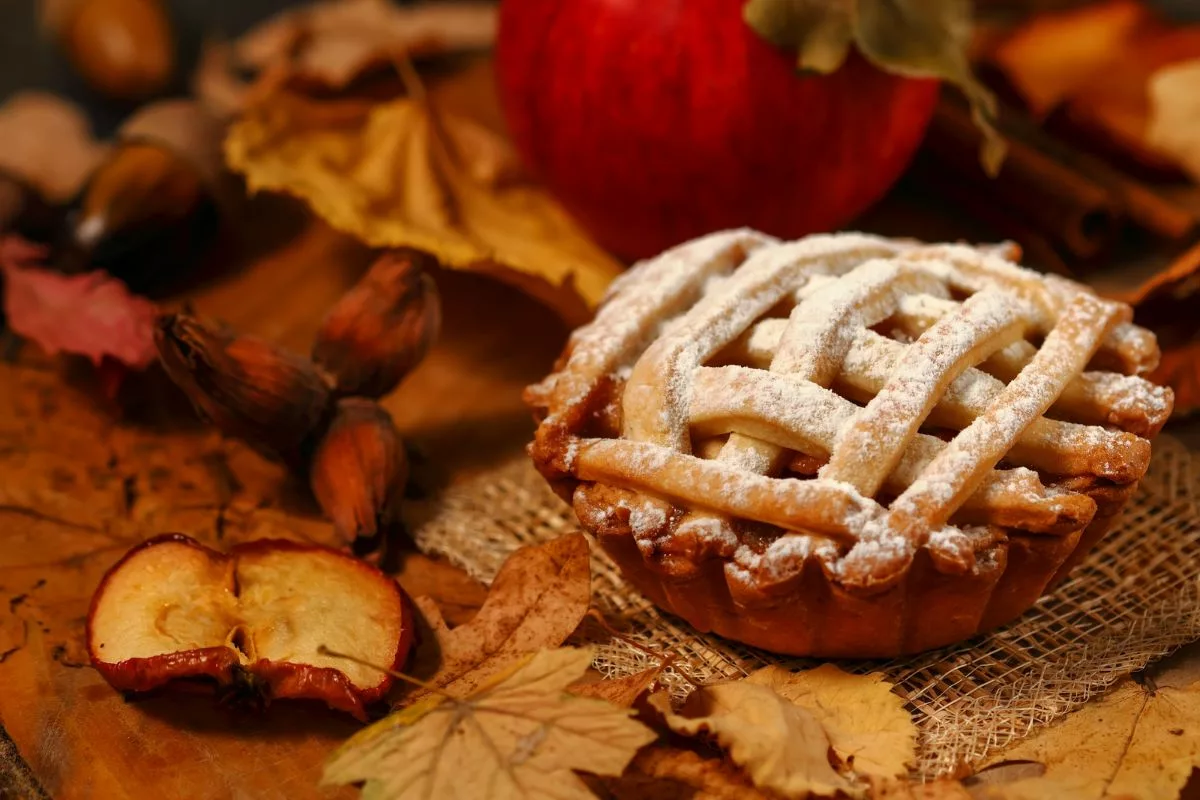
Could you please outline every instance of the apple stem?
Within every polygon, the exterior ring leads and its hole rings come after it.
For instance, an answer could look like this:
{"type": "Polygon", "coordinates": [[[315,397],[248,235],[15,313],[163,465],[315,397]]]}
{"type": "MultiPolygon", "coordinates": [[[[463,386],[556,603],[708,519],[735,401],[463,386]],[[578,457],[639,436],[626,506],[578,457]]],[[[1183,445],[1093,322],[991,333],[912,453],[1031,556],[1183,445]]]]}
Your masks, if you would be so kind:
{"type": "Polygon", "coordinates": [[[349,654],[328,648],[323,644],[318,646],[317,651],[320,655],[346,659],[362,666],[371,668],[390,675],[397,680],[401,680],[414,686],[418,686],[429,692],[437,694],[447,699],[454,700],[461,699],[433,684],[395,670],[382,667],[378,664],[349,654]]]}
{"type": "Polygon", "coordinates": [[[396,679],[413,685],[450,700],[457,701],[461,699],[430,683],[414,677],[379,665],[352,655],[333,650],[322,644],[316,649],[319,654],[345,659],[364,666],[378,670],[396,679]]]}

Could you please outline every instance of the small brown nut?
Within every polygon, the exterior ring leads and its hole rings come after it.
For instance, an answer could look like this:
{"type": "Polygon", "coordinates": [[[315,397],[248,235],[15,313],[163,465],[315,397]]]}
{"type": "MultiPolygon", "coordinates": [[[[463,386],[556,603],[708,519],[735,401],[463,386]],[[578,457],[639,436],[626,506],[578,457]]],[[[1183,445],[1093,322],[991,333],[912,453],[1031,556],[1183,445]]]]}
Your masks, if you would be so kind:
{"type": "Polygon", "coordinates": [[[217,234],[216,210],[195,168],[168,150],[151,143],[135,142],[119,146],[93,173],[69,217],[68,230],[57,259],[64,272],[83,272],[102,268],[139,293],[171,286],[193,268],[217,234]]]}
{"type": "Polygon", "coordinates": [[[402,442],[390,415],[374,401],[362,398],[348,398],[338,401],[331,424],[315,446],[310,468],[310,484],[317,501],[344,541],[375,544],[386,527],[396,520],[397,507],[408,476],[408,461],[402,442]]]}
{"type": "Polygon", "coordinates": [[[159,318],[156,328],[156,342],[161,362],[169,377],[184,391],[201,416],[213,422],[222,432],[242,440],[265,455],[280,457],[291,463],[300,463],[310,437],[323,423],[331,409],[330,381],[310,362],[254,337],[237,336],[185,314],[167,314],[159,318]]]}
{"type": "Polygon", "coordinates": [[[418,251],[405,249],[387,253],[377,259],[364,276],[330,311],[323,322],[312,352],[313,360],[336,378],[338,394],[345,396],[381,397],[394,390],[402,378],[422,360],[434,342],[441,326],[441,308],[436,286],[425,270],[437,263],[433,257],[418,251]]]}
{"type": "Polygon", "coordinates": [[[95,89],[114,99],[131,101],[144,99],[162,91],[171,79],[175,60],[173,34],[161,0],[76,0],[61,16],[57,33],[68,57],[85,81],[95,89]]]}
{"type": "Polygon", "coordinates": [[[207,199],[206,191],[196,170],[170,151],[153,144],[136,142],[120,146],[92,175],[80,200],[78,219],[73,229],[74,238],[82,246],[89,250],[103,237],[124,229],[135,230],[155,226],[163,227],[179,224],[189,218],[207,199]]]}

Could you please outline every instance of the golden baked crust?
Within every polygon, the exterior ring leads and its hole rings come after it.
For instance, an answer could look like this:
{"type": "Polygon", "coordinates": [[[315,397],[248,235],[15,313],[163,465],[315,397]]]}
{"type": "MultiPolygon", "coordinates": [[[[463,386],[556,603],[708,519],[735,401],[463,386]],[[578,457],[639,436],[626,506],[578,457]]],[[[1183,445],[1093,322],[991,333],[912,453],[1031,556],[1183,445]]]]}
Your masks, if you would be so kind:
{"type": "Polygon", "coordinates": [[[1151,439],[1171,414],[1171,393],[1137,376],[1154,368],[1160,352],[1152,334],[1132,324],[1129,306],[1101,299],[1076,283],[1013,265],[1014,248],[924,244],[857,234],[821,235],[786,243],[747,229],[704,236],[637,265],[615,282],[593,321],[574,332],[552,375],[525,391],[539,424],[530,453],[536,465],[640,591],[697,627],[779,652],[823,656],[890,656],[948,644],[1015,618],[1064,575],[1102,535],[1147,469],[1151,439]]]}

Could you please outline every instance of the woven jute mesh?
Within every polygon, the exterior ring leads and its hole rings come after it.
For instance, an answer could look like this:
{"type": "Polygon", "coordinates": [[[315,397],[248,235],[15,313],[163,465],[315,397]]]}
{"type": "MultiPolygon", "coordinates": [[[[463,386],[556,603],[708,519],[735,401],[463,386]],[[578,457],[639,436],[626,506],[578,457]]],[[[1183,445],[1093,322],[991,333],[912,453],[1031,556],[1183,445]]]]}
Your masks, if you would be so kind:
{"type": "MultiPolygon", "coordinates": [[[[958,645],[902,659],[838,662],[850,672],[883,672],[906,698],[920,732],[917,776],[927,779],[953,773],[1075,709],[1114,682],[1185,643],[1200,637],[1200,563],[1194,558],[1200,541],[1199,482],[1187,449],[1165,435],[1156,440],[1152,466],[1120,522],[1067,581],[1011,626],[958,645]]],[[[488,582],[511,552],[522,545],[545,541],[578,529],[572,510],[551,492],[523,455],[444,492],[410,519],[419,548],[446,557],[480,579],[488,582]]],[[[600,639],[596,666],[609,675],[626,675],[657,663],[663,654],[676,654],[663,680],[681,696],[695,683],[736,678],[771,663],[797,669],[815,666],[815,661],[782,657],[698,632],[683,621],[657,609],[623,581],[619,571],[597,546],[592,546],[594,603],[612,625],[650,651],[609,636],[600,639]]]]}

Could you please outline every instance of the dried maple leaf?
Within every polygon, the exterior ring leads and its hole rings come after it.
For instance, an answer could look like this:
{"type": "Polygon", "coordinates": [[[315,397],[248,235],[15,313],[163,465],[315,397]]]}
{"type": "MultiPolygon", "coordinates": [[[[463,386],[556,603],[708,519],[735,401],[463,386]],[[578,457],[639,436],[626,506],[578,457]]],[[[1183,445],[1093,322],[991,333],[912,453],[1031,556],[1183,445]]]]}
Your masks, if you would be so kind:
{"type": "Polygon", "coordinates": [[[551,196],[525,176],[509,143],[467,117],[435,111],[431,103],[406,97],[377,105],[359,119],[319,118],[312,105],[286,92],[278,92],[251,107],[231,126],[225,149],[228,165],[245,175],[249,189],[282,191],[299,197],[331,225],[375,247],[412,247],[435,254],[444,265],[488,274],[511,283],[554,308],[569,323],[581,321],[600,300],[609,282],[622,267],[588,238],[551,196]]]}
{"type": "Polygon", "coordinates": [[[829,663],[811,670],[795,673],[777,666],[769,666],[750,675],[745,681],[770,687],[783,697],[810,711],[824,729],[837,755],[857,773],[880,777],[894,777],[905,775],[916,756],[916,728],[902,698],[895,693],[882,674],[859,675],[847,673],[829,663]]]}
{"type": "Polygon", "coordinates": [[[414,58],[450,52],[487,48],[494,42],[497,18],[495,3],[432,2],[410,7],[399,6],[387,0],[333,0],[283,11],[245,34],[235,43],[237,60],[242,65],[262,70],[284,62],[292,75],[339,90],[370,67],[389,63],[402,53],[414,58]]]}
{"type": "MultiPolygon", "coordinates": [[[[523,547],[509,557],[499,571],[480,610],[471,621],[452,629],[447,627],[434,603],[426,598],[418,598],[414,601],[428,622],[439,659],[437,669],[426,681],[454,694],[469,693],[520,658],[542,648],[559,646],[576,629],[586,614],[590,603],[590,566],[587,539],[581,534],[570,534],[540,545],[523,547]]],[[[423,646],[418,652],[418,658],[428,654],[423,646]]]]}
{"type": "Polygon", "coordinates": [[[604,700],[620,707],[627,708],[632,707],[642,695],[649,691],[654,686],[666,665],[665,663],[626,676],[573,685],[569,691],[579,696],[604,700]]]}
{"type": "Polygon", "coordinates": [[[1173,412],[1175,416],[1190,415],[1200,408],[1200,341],[1192,341],[1165,349],[1158,366],[1148,377],[1157,383],[1171,387],[1175,394],[1175,404],[1173,412]]]}
{"type": "Polygon", "coordinates": [[[49,353],[66,352],[86,356],[98,365],[108,356],[134,369],[143,369],[155,360],[154,331],[155,307],[150,301],[130,293],[120,281],[100,271],[68,276],[38,266],[46,251],[14,236],[0,238],[0,272],[4,277],[4,310],[9,327],[16,333],[37,343],[49,353]]]}
{"type": "Polygon", "coordinates": [[[811,795],[829,796],[839,792],[854,796],[862,794],[854,785],[835,771],[829,761],[830,740],[820,723],[811,712],[787,700],[768,686],[744,681],[736,681],[702,687],[691,694],[679,713],[672,713],[668,696],[664,691],[651,696],[648,702],[660,712],[670,729],[683,735],[711,737],[727,752],[734,763],[743,768],[756,787],[789,798],[805,798],[811,795]]]}
{"type": "Polygon", "coordinates": [[[0,107],[0,170],[20,177],[53,202],[64,202],[73,196],[107,153],[109,147],[94,140],[86,116],[75,104],[47,93],[30,91],[17,94],[0,107]]]}
{"type": "Polygon", "coordinates": [[[1188,167],[1187,153],[1194,152],[1196,72],[1175,71],[1176,66],[1200,59],[1200,26],[1177,29],[1151,25],[1137,31],[1111,53],[1109,62],[1103,66],[1065,102],[1063,117],[1079,138],[1094,140],[1095,146],[1115,152],[1159,172],[1174,172],[1188,167]]]}
{"type": "Polygon", "coordinates": [[[1146,134],[1147,144],[1168,155],[1186,171],[1195,181],[1200,182],[1200,58],[1167,67],[1155,73],[1150,80],[1148,89],[1151,107],[1146,134]]]}
{"type": "Polygon", "coordinates": [[[1157,800],[1178,796],[1200,759],[1200,681],[1183,687],[1167,686],[1149,689],[1128,678],[1103,697],[1084,706],[1059,723],[1036,734],[990,759],[988,764],[1028,760],[1045,766],[1044,774],[1005,783],[989,783],[979,786],[981,797],[1014,800],[1054,797],[1059,800],[1093,800],[1103,797],[1127,797],[1136,800],[1157,800]]]}
{"type": "Polygon", "coordinates": [[[1138,28],[1147,24],[1152,15],[1145,5],[1135,0],[1110,0],[1060,12],[1035,15],[998,45],[990,58],[1005,74],[1035,115],[1044,115],[1082,88],[1101,70],[1124,51],[1123,45],[1130,39],[1138,28]]]}
{"type": "Polygon", "coordinates": [[[1167,91],[1183,103],[1183,109],[1168,106],[1163,109],[1170,125],[1151,136],[1154,114],[1151,84],[1154,76],[1166,67],[1200,57],[1200,26],[1173,27],[1158,16],[1148,4],[1126,0],[1110,0],[1063,11],[1036,14],[983,57],[997,67],[1036,117],[1054,114],[1054,128],[1098,150],[1161,174],[1174,175],[1182,163],[1174,149],[1189,149],[1189,123],[1181,125],[1177,139],[1172,128],[1189,115],[1186,109],[1195,92],[1186,93],[1185,83],[1167,91]]]}
{"type": "Polygon", "coordinates": [[[603,779],[601,796],[613,800],[770,800],[769,796],[753,786],[741,771],[724,759],[705,757],[691,750],[657,744],[642,748],[620,777],[603,779]]]}
{"type": "Polygon", "coordinates": [[[331,756],[326,765],[323,783],[341,785],[365,781],[364,795],[375,798],[422,798],[514,800],[541,798],[590,800],[593,796],[575,770],[602,775],[619,775],[639,748],[657,738],[652,731],[631,718],[632,712],[603,701],[569,694],[567,687],[585,673],[593,657],[590,649],[541,650],[506,673],[476,687],[468,696],[434,696],[393,715],[357,734],[331,756]]]}

